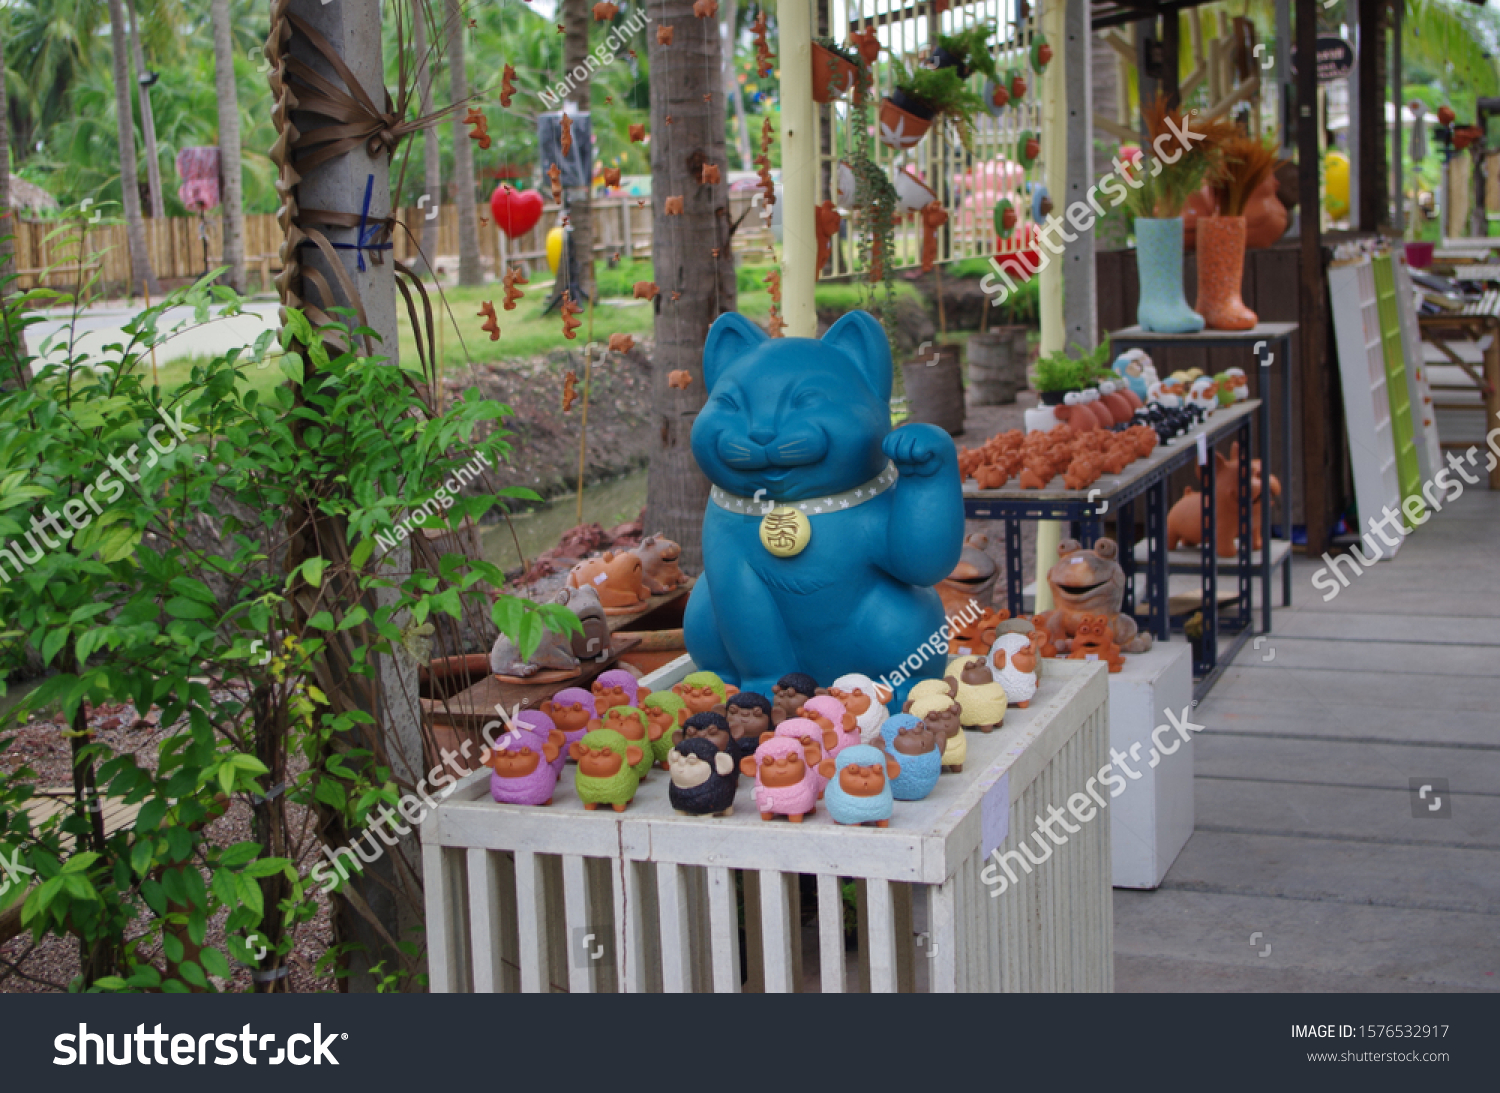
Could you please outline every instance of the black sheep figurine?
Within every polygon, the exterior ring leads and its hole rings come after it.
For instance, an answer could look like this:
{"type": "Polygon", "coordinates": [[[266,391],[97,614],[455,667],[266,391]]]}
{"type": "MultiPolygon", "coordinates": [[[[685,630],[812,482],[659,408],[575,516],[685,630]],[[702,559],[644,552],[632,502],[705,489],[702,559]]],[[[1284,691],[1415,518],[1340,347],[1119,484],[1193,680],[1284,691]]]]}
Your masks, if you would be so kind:
{"type": "Polygon", "coordinates": [[[803,706],[806,701],[816,696],[818,683],[810,676],[799,672],[785,674],[773,687],[773,701],[772,719],[773,725],[778,725],[787,718],[797,716],[797,710],[803,706]]]}
{"type": "Polygon", "coordinates": [[[731,751],[720,750],[710,739],[701,736],[684,739],[669,753],[670,780],[669,799],[672,808],[680,814],[724,816],[731,816],[739,777],[739,766],[731,751]]]}
{"type": "Polygon", "coordinates": [[[737,759],[753,755],[763,733],[772,731],[774,724],[772,720],[773,706],[770,700],[758,693],[742,691],[728,700],[726,714],[731,734],[739,750],[737,759]]]}

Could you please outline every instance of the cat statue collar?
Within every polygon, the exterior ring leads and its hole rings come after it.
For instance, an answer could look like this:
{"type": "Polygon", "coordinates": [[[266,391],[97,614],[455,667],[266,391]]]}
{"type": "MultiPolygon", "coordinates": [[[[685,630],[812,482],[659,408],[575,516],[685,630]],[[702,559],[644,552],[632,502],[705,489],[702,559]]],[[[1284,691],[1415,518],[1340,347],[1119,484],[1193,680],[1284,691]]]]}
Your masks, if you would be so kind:
{"type": "Polygon", "coordinates": [[[805,550],[811,538],[811,517],[850,509],[873,499],[896,483],[898,472],[894,462],[888,462],[884,470],[874,478],[851,490],[783,505],[759,496],[748,498],[730,493],[717,486],[712,487],[710,497],[712,502],[728,512],[744,515],[761,514],[760,536],[762,543],[769,552],[778,557],[792,557],[805,550]]]}

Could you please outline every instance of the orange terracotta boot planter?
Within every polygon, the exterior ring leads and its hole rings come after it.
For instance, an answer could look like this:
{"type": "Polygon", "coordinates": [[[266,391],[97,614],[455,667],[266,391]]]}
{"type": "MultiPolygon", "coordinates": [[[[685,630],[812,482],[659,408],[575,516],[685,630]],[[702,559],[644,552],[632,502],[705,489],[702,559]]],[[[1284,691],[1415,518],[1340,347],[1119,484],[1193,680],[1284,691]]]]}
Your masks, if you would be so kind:
{"type": "Polygon", "coordinates": [[[1198,288],[1196,307],[1210,329],[1229,330],[1245,330],[1255,326],[1259,318],[1243,302],[1241,295],[1247,222],[1243,216],[1202,216],[1196,221],[1198,288]]]}

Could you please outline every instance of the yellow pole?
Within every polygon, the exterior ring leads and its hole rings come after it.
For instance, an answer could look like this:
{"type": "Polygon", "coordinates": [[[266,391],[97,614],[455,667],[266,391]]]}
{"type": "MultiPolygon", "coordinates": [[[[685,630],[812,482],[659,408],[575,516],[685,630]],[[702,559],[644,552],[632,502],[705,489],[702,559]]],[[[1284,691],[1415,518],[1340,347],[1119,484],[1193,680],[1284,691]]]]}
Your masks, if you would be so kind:
{"type": "MultiPolygon", "coordinates": [[[[1042,75],[1042,111],[1041,140],[1046,188],[1054,203],[1053,217],[1065,212],[1063,199],[1067,192],[1066,155],[1066,120],[1068,116],[1065,77],[1065,51],[1060,47],[1066,36],[1064,0],[1045,0],[1040,16],[1041,29],[1050,43],[1055,43],[1053,58],[1042,75]]],[[[1039,273],[1041,334],[1039,350],[1044,355],[1065,349],[1065,324],[1063,310],[1063,270],[1061,261],[1050,255],[1050,260],[1039,273]]],[[[1035,611],[1053,608],[1052,598],[1045,576],[1056,558],[1062,530],[1061,521],[1038,521],[1037,541],[1035,611]]]]}
{"type": "Polygon", "coordinates": [[[815,302],[816,249],[815,208],[817,201],[818,151],[815,143],[812,74],[812,11],[810,0],[780,0],[778,11],[779,38],[777,62],[780,71],[781,133],[781,190],[783,233],[782,309],[786,335],[813,338],[817,330],[815,302]]]}

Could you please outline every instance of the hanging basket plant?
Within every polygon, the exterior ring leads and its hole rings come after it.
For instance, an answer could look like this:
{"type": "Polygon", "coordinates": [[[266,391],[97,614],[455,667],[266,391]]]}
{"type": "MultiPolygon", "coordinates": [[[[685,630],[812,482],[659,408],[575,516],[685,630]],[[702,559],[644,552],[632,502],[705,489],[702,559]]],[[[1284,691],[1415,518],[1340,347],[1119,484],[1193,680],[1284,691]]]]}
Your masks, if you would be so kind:
{"type": "Polygon", "coordinates": [[[862,59],[859,53],[851,47],[838,45],[830,38],[818,38],[813,41],[812,55],[813,77],[813,100],[820,103],[829,103],[843,98],[848,92],[857,87],[860,67],[862,59]]]}
{"type": "Polygon", "coordinates": [[[880,140],[896,150],[906,150],[918,144],[936,120],[943,119],[966,150],[971,150],[973,119],[985,107],[978,95],[967,86],[956,67],[907,69],[898,61],[892,61],[895,77],[893,91],[882,101],[880,115],[880,140]]]}
{"type": "Polygon", "coordinates": [[[989,42],[995,26],[988,22],[982,22],[970,26],[953,35],[939,34],[926,64],[931,69],[955,68],[961,80],[977,73],[983,75],[992,80],[998,79],[994,60],[989,50],[989,42]]]}

